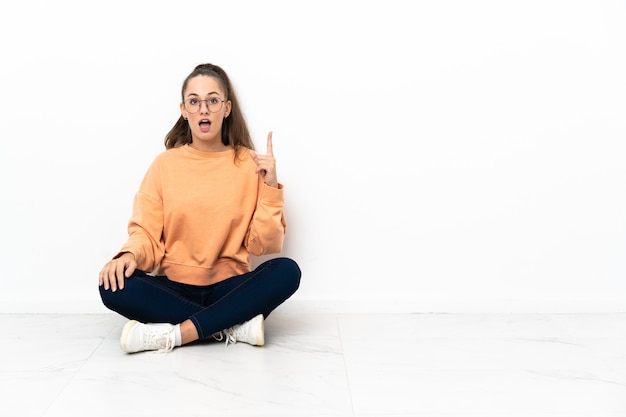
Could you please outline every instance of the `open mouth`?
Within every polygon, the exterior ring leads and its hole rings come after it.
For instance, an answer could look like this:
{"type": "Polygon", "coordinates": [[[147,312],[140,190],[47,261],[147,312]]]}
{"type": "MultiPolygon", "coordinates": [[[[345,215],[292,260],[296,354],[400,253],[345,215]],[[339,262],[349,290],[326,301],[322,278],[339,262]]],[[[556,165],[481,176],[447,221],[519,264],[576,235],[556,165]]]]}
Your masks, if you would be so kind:
{"type": "Polygon", "coordinates": [[[200,129],[202,132],[206,132],[209,131],[211,123],[211,121],[207,119],[203,119],[199,121],[199,125],[200,129]]]}

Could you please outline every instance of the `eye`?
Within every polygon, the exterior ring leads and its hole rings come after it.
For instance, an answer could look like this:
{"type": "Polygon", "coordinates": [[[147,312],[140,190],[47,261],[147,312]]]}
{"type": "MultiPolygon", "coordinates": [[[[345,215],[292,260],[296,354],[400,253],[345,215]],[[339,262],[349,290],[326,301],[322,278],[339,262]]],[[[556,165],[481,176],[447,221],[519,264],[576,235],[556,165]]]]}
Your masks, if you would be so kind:
{"type": "Polygon", "coordinates": [[[214,105],[219,103],[220,100],[216,98],[210,98],[209,101],[209,103],[214,105]]]}
{"type": "Polygon", "coordinates": [[[194,106],[199,104],[199,100],[197,99],[188,99],[188,102],[189,104],[194,106]]]}

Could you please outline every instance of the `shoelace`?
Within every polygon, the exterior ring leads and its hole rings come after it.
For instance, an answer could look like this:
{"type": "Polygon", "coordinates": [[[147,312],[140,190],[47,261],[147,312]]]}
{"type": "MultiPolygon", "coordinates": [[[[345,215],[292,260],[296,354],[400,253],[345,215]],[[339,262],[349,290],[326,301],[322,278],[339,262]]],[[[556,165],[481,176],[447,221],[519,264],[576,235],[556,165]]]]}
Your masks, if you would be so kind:
{"type": "Polygon", "coordinates": [[[167,353],[173,350],[175,344],[171,337],[169,337],[169,333],[166,337],[166,342],[164,347],[158,350],[159,353],[167,353]]]}
{"type": "Polygon", "coordinates": [[[226,347],[227,347],[229,343],[235,344],[237,340],[236,341],[235,332],[231,329],[227,329],[217,332],[212,335],[215,340],[219,342],[223,341],[225,339],[226,343],[226,347]]]}
{"type": "Polygon", "coordinates": [[[173,350],[175,343],[172,336],[173,330],[169,330],[165,331],[161,329],[151,329],[146,340],[143,344],[147,347],[157,345],[157,346],[162,344],[162,339],[165,338],[165,345],[157,350],[157,352],[162,353],[167,353],[173,350]]]}

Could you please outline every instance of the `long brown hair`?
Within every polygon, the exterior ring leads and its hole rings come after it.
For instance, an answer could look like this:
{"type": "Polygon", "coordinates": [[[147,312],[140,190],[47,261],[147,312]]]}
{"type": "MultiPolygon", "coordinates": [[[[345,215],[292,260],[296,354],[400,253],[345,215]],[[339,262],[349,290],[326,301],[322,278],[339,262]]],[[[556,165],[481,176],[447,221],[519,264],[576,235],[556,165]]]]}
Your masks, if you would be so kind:
{"type": "MultiPolygon", "coordinates": [[[[235,158],[239,154],[239,150],[243,147],[254,150],[254,146],[250,136],[246,122],[242,113],[233,87],[227,74],[221,67],[207,63],[198,65],[185,79],[182,86],[181,97],[184,102],[184,94],[188,84],[189,80],[197,76],[209,76],[215,78],[220,85],[225,94],[225,100],[230,100],[231,104],[231,111],[229,115],[223,122],[221,136],[222,143],[226,146],[232,146],[235,150],[235,158]]],[[[169,149],[193,142],[188,122],[181,115],[172,128],[165,137],[165,148],[169,149]]]]}

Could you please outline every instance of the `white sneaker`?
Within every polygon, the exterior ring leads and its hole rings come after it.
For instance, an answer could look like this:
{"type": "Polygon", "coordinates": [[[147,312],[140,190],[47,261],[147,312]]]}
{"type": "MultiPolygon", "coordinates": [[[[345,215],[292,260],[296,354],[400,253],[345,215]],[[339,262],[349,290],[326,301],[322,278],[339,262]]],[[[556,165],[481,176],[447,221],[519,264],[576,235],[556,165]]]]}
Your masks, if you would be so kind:
{"type": "Polygon", "coordinates": [[[132,353],[149,350],[155,350],[166,353],[172,350],[175,345],[175,339],[174,326],[168,323],[148,324],[141,323],[135,320],[131,320],[124,326],[120,340],[121,349],[128,353],[132,353]]]}
{"type": "Polygon", "coordinates": [[[216,333],[213,336],[216,340],[221,341],[226,339],[226,346],[230,343],[244,342],[245,343],[256,346],[264,346],[264,318],[262,314],[260,314],[250,320],[242,323],[216,333]]]}

